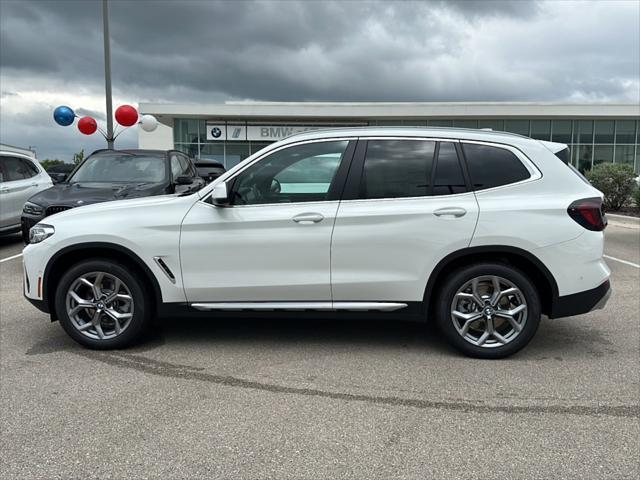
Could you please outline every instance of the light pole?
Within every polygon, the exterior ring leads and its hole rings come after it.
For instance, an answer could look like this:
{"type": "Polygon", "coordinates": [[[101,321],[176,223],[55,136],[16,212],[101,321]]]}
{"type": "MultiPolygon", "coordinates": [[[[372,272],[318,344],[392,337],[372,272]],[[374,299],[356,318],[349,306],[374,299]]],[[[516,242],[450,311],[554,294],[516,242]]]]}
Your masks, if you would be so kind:
{"type": "Polygon", "coordinates": [[[106,137],[107,142],[107,146],[110,150],[114,148],[113,118],[111,78],[110,53],[110,40],[109,31],[108,8],[108,0],[102,0],[103,14],[104,56],[105,80],[106,103],[107,134],[106,137]]]}

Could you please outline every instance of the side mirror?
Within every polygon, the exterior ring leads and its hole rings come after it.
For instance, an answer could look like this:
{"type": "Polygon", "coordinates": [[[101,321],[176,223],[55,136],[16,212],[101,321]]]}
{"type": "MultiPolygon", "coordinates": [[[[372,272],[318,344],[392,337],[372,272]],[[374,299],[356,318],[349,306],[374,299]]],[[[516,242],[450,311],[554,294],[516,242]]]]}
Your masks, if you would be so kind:
{"type": "Polygon", "coordinates": [[[67,178],[69,174],[57,173],[51,173],[53,174],[49,174],[53,184],[55,184],[64,182],[67,178]]]}
{"type": "Polygon", "coordinates": [[[175,181],[176,185],[189,185],[193,183],[194,182],[194,178],[189,176],[178,176],[175,181]]]}
{"type": "Polygon", "coordinates": [[[227,205],[229,202],[227,186],[226,182],[222,182],[218,184],[213,188],[211,199],[214,205],[219,206],[227,205]]]}

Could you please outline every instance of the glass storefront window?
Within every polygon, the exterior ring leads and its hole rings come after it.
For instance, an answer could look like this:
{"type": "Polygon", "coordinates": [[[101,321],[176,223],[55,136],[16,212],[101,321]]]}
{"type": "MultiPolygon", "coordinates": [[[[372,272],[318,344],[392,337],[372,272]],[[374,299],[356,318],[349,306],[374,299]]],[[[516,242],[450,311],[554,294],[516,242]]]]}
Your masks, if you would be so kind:
{"type": "Polygon", "coordinates": [[[174,143],[199,143],[199,121],[195,119],[182,119],[178,118],[174,120],[174,143]]]}
{"type": "Polygon", "coordinates": [[[250,151],[251,155],[259,151],[272,143],[268,142],[251,142],[250,145],[250,151]]]}
{"type": "Polygon", "coordinates": [[[218,142],[216,143],[209,143],[201,145],[200,158],[205,159],[214,160],[224,164],[224,142],[218,142]]]}
{"type": "Polygon", "coordinates": [[[577,122],[577,139],[580,144],[593,144],[593,121],[587,120],[582,120],[577,122]]]}
{"type": "Polygon", "coordinates": [[[551,138],[551,122],[548,120],[531,120],[531,138],[549,141],[551,138]]]}
{"type": "Polygon", "coordinates": [[[504,131],[504,120],[479,120],[478,123],[478,128],[483,129],[483,128],[487,128],[491,129],[495,131],[504,131]]]}
{"type": "Polygon", "coordinates": [[[234,142],[227,142],[225,150],[225,167],[227,170],[231,168],[239,163],[250,155],[250,143],[234,142]]]}
{"type": "Polygon", "coordinates": [[[596,144],[601,143],[611,144],[614,143],[614,120],[597,120],[595,123],[595,136],[594,141],[596,144]]]}
{"type": "Polygon", "coordinates": [[[593,160],[593,164],[596,165],[600,163],[609,162],[613,162],[613,145],[595,145],[594,149],[593,160]]]}
{"type": "Polygon", "coordinates": [[[505,120],[505,131],[518,134],[525,136],[529,136],[530,132],[529,131],[529,120],[505,120]]]}
{"type": "Polygon", "coordinates": [[[467,128],[474,129],[478,128],[478,124],[477,120],[455,120],[453,121],[453,125],[454,127],[463,128],[467,128]]]}
{"type": "Polygon", "coordinates": [[[380,126],[402,126],[403,124],[402,120],[395,120],[379,119],[381,120],[377,120],[377,125],[380,126]]]}
{"type": "Polygon", "coordinates": [[[450,127],[454,124],[452,120],[439,120],[435,119],[437,120],[429,120],[428,122],[428,126],[439,127],[450,127]]]}
{"type": "Polygon", "coordinates": [[[567,144],[572,142],[572,120],[554,120],[552,123],[552,141],[560,143],[567,143],[567,144]]]}
{"type": "Polygon", "coordinates": [[[633,165],[634,163],[634,159],[635,145],[616,145],[615,150],[615,163],[625,163],[633,165]]]}
{"type": "Polygon", "coordinates": [[[198,158],[198,144],[184,144],[176,143],[175,145],[175,149],[187,154],[188,155],[193,158],[198,158]]]}
{"type": "Polygon", "coordinates": [[[636,143],[636,121],[632,120],[617,120],[616,123],[616,143],[625,144],[636,143]]]}
{"type": "Polygon", "coordinates": [[[577,160],[578,166],[578,170],[583,173],[590,170],[592,165],[593,148],[592,145],[580,145],[578,151],[577,149],[578,155],[577,160]]]}

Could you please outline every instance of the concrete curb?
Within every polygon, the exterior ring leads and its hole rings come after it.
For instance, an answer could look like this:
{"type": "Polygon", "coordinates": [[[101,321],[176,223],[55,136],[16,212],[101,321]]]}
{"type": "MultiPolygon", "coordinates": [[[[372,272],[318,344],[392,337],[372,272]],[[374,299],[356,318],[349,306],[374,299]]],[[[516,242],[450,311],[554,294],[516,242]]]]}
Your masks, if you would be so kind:
{"type": "Polygon", "coordinates": [[[624,215],[607,213],[606,215],[610,225],[615,226],[634,229],[640,229],[640,218],[636,217],[628,216],[624,215]]]}

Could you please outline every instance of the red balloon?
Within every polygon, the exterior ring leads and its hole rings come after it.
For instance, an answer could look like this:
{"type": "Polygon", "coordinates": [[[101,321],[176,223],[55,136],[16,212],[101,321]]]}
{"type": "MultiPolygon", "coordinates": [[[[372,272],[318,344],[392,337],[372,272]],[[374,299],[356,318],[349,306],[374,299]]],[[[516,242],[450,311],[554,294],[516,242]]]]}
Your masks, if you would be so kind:
{"type": "Polygon", "coordinates": [[[116,109],[115,114],[116,121],[121,125],[127,127],[134,125],[138,120],[138,113],[136,109],[132,106],[128,105],[122,105],[116,109]]]}
{"type": "Polygon", "coordinates": [[[96,120],[88,116],[86,116],[81,118],[78,122],[78,128],[80,132],[86,135],[90,135],[96,132],[97,128],[97,124],[96,120]]]}

